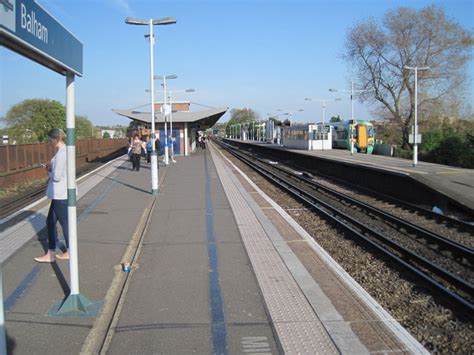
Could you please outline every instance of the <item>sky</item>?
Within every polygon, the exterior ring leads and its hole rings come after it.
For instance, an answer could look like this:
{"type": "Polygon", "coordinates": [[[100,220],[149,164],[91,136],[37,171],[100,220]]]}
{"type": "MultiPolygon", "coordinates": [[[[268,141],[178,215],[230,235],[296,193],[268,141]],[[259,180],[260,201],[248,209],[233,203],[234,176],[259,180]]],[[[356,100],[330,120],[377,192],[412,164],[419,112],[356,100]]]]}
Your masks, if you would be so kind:
{"type": "MultiPolygon", "coordinates": [[[[129,120],[112,112],[112,108],[127,109],[143,106],[140,110],[149,111],[150,95],[145,90],[149,88],[150,63],[149,58],[149,43],[144,36],[148,31],[148,26],[133,26],[125,24],[125,17],[151,18],[174,17],[178,20],[175,25],[155,26],[155,76],[176,74],[178,78],[169,82],[170,90],[196,89],[193,93],[175,93],[173,100],[191,100],[193,110],[206,109],[198,104],[216,107],[251,108],[263,119],[279,110],[293,113],[293,120],[301,122],[320,121],[322,114],[321,102],[306,102],[303,98],[326,99],[342,98],[341,102],[327,102],[326,119],[334,115],[350,119],[351,107],[348,94],[328,92],[328,88],[350,89],[351,69],[342,58],[348,27],[370,18],[381,19],[386,11],[402,6],[420,8],[433,4],[443,7],[448,17],[474,32],[474,1],[469,0],[179,0],[39,0],[37,2],[60,22],[82,42],[84,47],[84,76],[76,78],[76,114],[87,116],[96,125],[128,125],[129,120]]],[[[0,116],[4,116],[11,106],[29,98],[45,98],[65,102],[65,77],[47,69],[7,49],[0,47],[0,116]]],[[[361,119],[374,119],[370,105],[355,102],[355,116],[361,119]]],[[[469,69],[472,81],[474,69],[472,60],[469,69]]],[[[227,113],[220,121],[225,121],[230,117],[227,113]]],[[[471,82],[470,98],[474,97],[471,82]]]]}

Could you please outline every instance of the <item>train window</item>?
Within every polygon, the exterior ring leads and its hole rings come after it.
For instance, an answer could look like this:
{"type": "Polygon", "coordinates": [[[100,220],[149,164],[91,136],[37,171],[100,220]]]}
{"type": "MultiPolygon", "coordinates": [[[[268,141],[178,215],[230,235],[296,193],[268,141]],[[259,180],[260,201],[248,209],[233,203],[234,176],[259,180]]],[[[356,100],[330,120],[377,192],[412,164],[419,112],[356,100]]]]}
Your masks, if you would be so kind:
{"type": "Polygon", "coordinates": [[[345,130],[343,131],[338,131],[337,134],[337,139],[339,140],[343,140],[347,139],[347,135],[345,130]]]}
{"type": "Polygon", "coordinates": [[[295,129],[291,130],[285,130],[283,134],[284,139],[303,140],[308,140],[310,133],[307,131],[309,130],[301,129],[295,129]]]}

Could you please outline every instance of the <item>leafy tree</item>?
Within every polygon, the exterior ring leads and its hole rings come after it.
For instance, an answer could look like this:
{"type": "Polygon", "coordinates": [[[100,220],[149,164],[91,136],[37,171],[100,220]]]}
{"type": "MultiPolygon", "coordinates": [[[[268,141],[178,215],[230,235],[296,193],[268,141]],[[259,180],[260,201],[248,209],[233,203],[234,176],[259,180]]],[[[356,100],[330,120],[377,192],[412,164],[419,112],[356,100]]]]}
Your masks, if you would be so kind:
{"type": "Polygon", "coordinates": [[[332,116],[330,120],[330,122],[341,122],[342,120],[338,114],[337,118],[336,116],[332,116]]]}
{"type": "Polygon", "coordinates": [[[446,17],[444,10],[433,5],[421,9],[399,8],[387,12],[382,21],[368,20],[354,26],[348,33],[345,54],[345,59],[354,67],[358,82],[362,89],[373,90],[360,96],[361,101],[368,100],[384,111],[384,115],[397,124],[402,133],[401,138],[402,148],[409,147],[408,138],[414,119],[414,73],[403,68],[407,66],[429,66],[432,70],[418,72],[418,107],[419,116],[430,116],[431,111],[453,101],[459,101],[463,96],[467,79],[467,68],[474,42],[472,34],[454,21],[446,17]]]}
{"type": "Polygon", "coordinates": [[[237,124],[251,121],[255,121],[259,119],[259,115],[253,110],[249,108],[239,109],[234,108],[229,112],[231,113],[231,117],[227,123],[229,125],[237,124]]]}
{"type": "Polygon", "coordinates": [[[105,131],[107,132],[104,132],[103,137],[103,139],[107,139],[111,138],[109,132],[105,131]]]}
{"type": "MultiPolygon", "coordinates": [[[[15,141],[19,144],[28,143],[47,142],[47,134],[51,128],[60,128],[66,131],[65,108],[60,102],[52,100],[42,99],[28,99],[11,107],[4,118],[0,119],[8,125],[4,130],[10,137],[11,142],[15,141]]],[[[77,138],[86,138],[95,137],[95,127],[85,116],[77,115],[75,120],[76,134],[77,138]]]]}
{"type": "Polygon", "coordinates": [[[278,118],[269,118],[274,121],[274,126],[280,126],[280,128],[283,124],[283,122],[282,121],[277,119],[278,118]]]}
{"type": "Polygon", "coordinates": [[[54,100],[40,99],[28,99],[11,107],[2,120],[6,123],[10,137],[10,141],[15,141],[19,144],[24,143],[43,142],[47,142],[47,134],[50,129],[55,128],[60,128],[65,130],[65,110],[63,105],[59,102],[54,100]]]}
{"type": "Polygon", "coordinates": [[[84,139],[88,138],[95,137],[95,132],[94,125],[84,116],[77,115],[75,120],[76,134],[77,138],[84,139]]]}

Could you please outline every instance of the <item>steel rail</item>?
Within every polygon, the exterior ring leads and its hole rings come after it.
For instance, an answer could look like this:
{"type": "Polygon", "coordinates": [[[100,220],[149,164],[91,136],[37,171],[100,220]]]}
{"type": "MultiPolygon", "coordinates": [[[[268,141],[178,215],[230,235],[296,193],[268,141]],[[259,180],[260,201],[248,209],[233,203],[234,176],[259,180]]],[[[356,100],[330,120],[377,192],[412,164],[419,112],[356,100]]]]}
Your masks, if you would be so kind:
{"type": "Polygon", "coordinates": [[[286,180],[269,171],[265,168],[258,166],[248,158],[240,155],[232,150],[228,151],[258,172],[281,187],[306,203],[340,226],[349,231],[363,241],[389,257],[397,263],[423,279],[439,292],[450,302],[461,308],[470,312],[474,311],[474,305],[459,295],[443,285],[425,273],[415,266],[406,261],[381,245],[375,242],[355,229],[354,227],[339,219],[338,217],[346,218],[363,230],[374,235],[381,242],[382,240],[409,259],[414,260],[428,268],[439,276],[449,280],[460,288],[466,291],[472,296],[473,290],[473,286],[449,272],[440,268],[429,261],[413,253],[387,238],[356,221],[353,218],[318,200],[305,191],[288,183],[286,180]],[[333,215],[324,208],[326,208],[337,215],[333,215]]]}
{"type": "MultiPolygon", "coordinates": [[[[387,200],[388,202],[404,206],[410,210],[419,212],[423,214],[427,217],[438,221],[442,221],[454,226],[461,230],[474,234],[474,224],[469,223],[464,221],[447,215],[436,213],[430,210],[385,194],[371,190],[362,186],[356,185],[341,179],[326,175],[320,172],[315,172],[314,174],[325,178],[330,180],[334,180],[347,186],[350,186],[359,189],[375,196],[383,200],[387,200]]],[[[222,144],[227,144],[235,149],[240,149],[227,143],[222,142],[222,144]]],[[[300,168],[297,166],[292,166],[296,169],[300,168]]]]}
{"type": "MultiPolygon", "coordinates": [[[[38,200],[43,197],[46,193],[47,183],[44,183],[39,186],[31,190],[21,194],[5,203],[0,206],[0,221],[18,210],[38,200]]],[[[103,161],[99,162],[90,163],[90,164],[77,170],[76,178],[78,178],[108,161],[104,159],[103,161]]]]}
{"type": "MultiPolygon", "coordinates": [[[[429,240],[438,245],[444,247],[439,249],[450,251],[461,257],[466,258],[466,260],[470,261],[474,260],[474,249],[435,233],[422,227],[417,226],[412,223],[380,209],[341,193],[333,189],[314,181],[310,178],[293,173],[293,177],[327,193],[335,195],[339,198],[364,209],[368,210],[372,213],[395,224],[400,227],[412,232],[416,238],[429,240]]],[[[280,166],[272,165],[272,168],[276,169],[285,173],[290,173],[280,166]]],[[[259,159],[263,163],[267,163],[260,159],[259,159]]]]}

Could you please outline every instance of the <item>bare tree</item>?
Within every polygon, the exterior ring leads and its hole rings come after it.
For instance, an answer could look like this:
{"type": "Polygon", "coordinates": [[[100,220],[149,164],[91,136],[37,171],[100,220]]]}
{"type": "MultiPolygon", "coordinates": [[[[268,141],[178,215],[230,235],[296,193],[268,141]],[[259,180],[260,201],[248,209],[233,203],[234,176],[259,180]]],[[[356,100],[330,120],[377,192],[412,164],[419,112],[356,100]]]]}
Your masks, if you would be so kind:
{"type": "Polygon", "coordinates": [[[429,66],[432,70],[418,72],[418,98],[419,112],[428,111],[450,97],[461,98],[468,79],[467,65],[471,57],[470,49],[474,42],[472,34],[453,20],[447,18],[443,10],[435,6],[429,6],[418,10],[402,7],[387,12],[380,23],[372,19],[358,24],[351,28],[348,33],[344,57],[353,67],[358,80],[363,89],[375,90],[360,97],[362,101],[368,100],[383,107],[392,121],[400,127],[402,134],[402,148],[408,148],[408,136],[414,115],[414,73],[405,70],[403,66],[429,66]]]}

